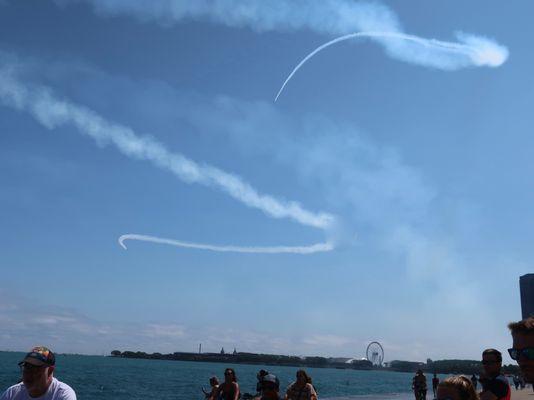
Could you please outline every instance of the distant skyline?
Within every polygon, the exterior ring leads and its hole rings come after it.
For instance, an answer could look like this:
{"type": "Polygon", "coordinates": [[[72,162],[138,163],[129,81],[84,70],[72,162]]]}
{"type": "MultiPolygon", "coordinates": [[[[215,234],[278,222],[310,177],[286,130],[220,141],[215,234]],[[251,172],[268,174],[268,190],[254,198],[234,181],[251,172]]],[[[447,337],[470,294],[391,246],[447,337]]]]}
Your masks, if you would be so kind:
{"type": "Polygon", "coordinates": [[[112,349],[154,352],[194,351],[219,352],[221,347],[263,353],[362,358],[368,343],[377,340],[383,344],[387,360],[478,359],[483,348],[494,347],[505,353],[511,342],[506,323],[520,319],[519,276],[533,271],[532,205],[534,201],[531,73],[534,61],[530,50],[528,17],[534,6],[524,0],[511,8],[483,2],[431,4],[424,2],[291,1],[223,0],[212,2],[67,0],[35,2],[0,1],[0,240],[2,244],[2,282],[0,286],[0,349],[22,351],[42,343],[61,353],[108,354],[112,349]],[[277,102],[273,101],[289,74],[308,53],[338,36],[364,31],[376,34],[335,43],[314,56],[289,80],[277,102]]]}

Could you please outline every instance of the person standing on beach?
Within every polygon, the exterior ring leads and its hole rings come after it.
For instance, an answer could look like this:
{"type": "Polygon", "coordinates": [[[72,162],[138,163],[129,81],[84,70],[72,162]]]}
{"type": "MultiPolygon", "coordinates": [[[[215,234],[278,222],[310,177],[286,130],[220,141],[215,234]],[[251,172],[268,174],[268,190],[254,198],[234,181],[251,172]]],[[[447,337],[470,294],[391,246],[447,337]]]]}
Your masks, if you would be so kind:
{"type": "Polygon", "coordinates": [[[479,379],[482,385],[482,390],[480,394],[480,400],[511,400],[511,390],[507,378],[501,373],[502,363],[502,355],[497,349],[486,349],[482,354],[483,373],[479,379]]]}
{"type": "Polygon", "coordinates": [[[55,355],[46,347],[40,346],[32,349],[19,364],[22,372],[22,382],[10,387],[0,396],[0,400],[25,400],[33,398],[38,398],[42,400],[76,400],[76,395],[73,389],[65,383],[61,382],[54,377],[55,361],[55,355]]]}
{"type": "Polygon", "coordinates": [[[317,400],[317,394],[314,387],[311,383],[311,379],[304,370],[298,370],[296,374],[296,381],[289,386],[286,391],[285,400],[317,400]]]}
{"type": "Polygon", "coordinates": [[[511,332],[513,340],[513,347],[508,350],[511,358],[517,361],[522,373],[524,380],[528,383],[532,383],[534,389],[534,315],[521,321],[509,324],[509,328],[511,332]]]}
{"type": "Polygon", "coordinates": [[[436,399],[437,395],[437,388],[439,384],[440,381],[435,372],[432,381],[432,385],[433,389],[434,399],[436,399]]]}
{"type": "Polygon", "coordinates": [[[427,390],[427,382],[426,377],[421,369],[419,369],[414,377],[412,381],[412,389],[414,393],[415,399],[416,400],[426,400],[427,390]]]}
{"type": "Polygon", "coordinates": [[[223,400],[238,400],[240,396],[240,391],[235,372],[232,368],[227,368],[224,373],[224,377],[225,379],[223,383],[217,388],[215,399],[221,398],[223,400]]]}

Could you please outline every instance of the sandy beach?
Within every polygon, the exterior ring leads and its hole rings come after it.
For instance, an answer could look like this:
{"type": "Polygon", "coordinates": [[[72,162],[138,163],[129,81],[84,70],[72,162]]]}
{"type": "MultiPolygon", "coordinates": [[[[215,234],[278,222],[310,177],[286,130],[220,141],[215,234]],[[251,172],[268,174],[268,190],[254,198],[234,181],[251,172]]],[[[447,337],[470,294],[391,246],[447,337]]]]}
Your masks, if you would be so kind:
{"type": "Polygon", "coordinates": [[[512,400],[534,400],[534,391],[533,391],[531,386],[527,386],[526,388],[522,390],[518,390],[512,389],[512,394],[511,396],[512,400]]]}
{"type": "MultiPolygon", "coordinates": [[[[377,395],[348,396],[350,397],[337,397],[325,399],[326,400],[413,400],[413,393],[403,393],[401,394],[377,395]]],[[[512,389],[512,393],[511,396],[512,400],[534,400],[534,392],[529,384],[524,390],[518,390],[512,389]]],[[[427,399],[431,399],[433,397],[428,395],[427,399]]]]}

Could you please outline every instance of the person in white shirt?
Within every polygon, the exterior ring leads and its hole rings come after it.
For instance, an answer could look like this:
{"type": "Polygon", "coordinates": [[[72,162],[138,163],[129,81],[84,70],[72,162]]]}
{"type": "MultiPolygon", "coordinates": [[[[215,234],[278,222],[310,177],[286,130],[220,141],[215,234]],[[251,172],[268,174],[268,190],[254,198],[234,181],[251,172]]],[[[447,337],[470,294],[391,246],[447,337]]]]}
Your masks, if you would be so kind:
{"type": "Polygon", "coordinates": [[[55,356],[47,347],[40,346],[32,349],[19,364],[22,372],[22,382],[10,387],[0,396],[0,400],[27,400],[31,399],[42,400],[76,400],[76,395],[73,389],[66,384],[53,377],[55,366],[55,356]]]}

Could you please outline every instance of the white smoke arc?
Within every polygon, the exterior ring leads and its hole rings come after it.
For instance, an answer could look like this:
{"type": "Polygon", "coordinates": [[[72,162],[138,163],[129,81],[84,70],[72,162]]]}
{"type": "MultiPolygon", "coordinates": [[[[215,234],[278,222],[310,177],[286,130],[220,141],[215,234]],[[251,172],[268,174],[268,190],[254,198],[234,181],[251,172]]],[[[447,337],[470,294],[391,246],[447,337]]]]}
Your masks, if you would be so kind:
{"type": "MultiPolygon", "coordinates": [[[[15,109],[28,112],[40,123],[48,129],[54,129],[60,126],[69,124],[75,126],[80,132],[89,136],[101,145],[111,143],[122,153],[129,157],[151,161],[155,165],[172,173],[186,183],[198,183],[206,186],[218,188],[247,206],[261,210],[271,217],[292,219],[300,224],[317,228],[329,232],[336,224],[336,217],[327,213],[314,213],[303,208],[299,203],[280,200],[270,195],[261,194],[241,178],[209,165],[199,164],[179,153],[172,153],[161,143],[149,136],[139,136],[131,128],[111,122],[91,110],[55,96],[50,89],[24,84],[14,76],[12,67],[8,65],[4,69],[0,68],[0,102],[15,109]]],[[[212,246],[213,251],[218,246],[212,246]]]]}
{"type": "MultiPolygon", "coordinates": [[[[484,66],[497,67],[503,64],[506,60],[508,56],[508,52],[506,48],[499,45],[490,39],[459,33],[458,36],[463,43],[457,43],[441,41],[434,39],[427,39],[412,35],[395,32],[374,32],[357,32],[341,36],[319,46],[300,61],[286,79],[277,94],[274,101],[276,102],[287,84],[301,67],[311,58],[321,51],[337,43],[348,40],[361,37],[385,39],[387,40],[396,39],[414,43],[428,49],[437,50],[451,56],[461,56],[463,60],[458,59],[456,63],[441,64],[434,66],[446,69],[455,69],[470,63],[473,66],[484,66]]],[[[399,51],[398,47],[395,46],[388,49],[391,51],[399,51]]],[[[419,52],[416,57],[421,57],[419,52]]]]}
{"type": "Polygon", "coordinates": [[[163,244],[179,247],[213,251],[218,252],[253,253],[254,254],[281,254],[285,253],[296,254],[311,254],[321,252],[328,252],[334,250],[334,244],[327,242],[304,246],[252,246],[248,247],[242,246],[223,246],[207,244],[188,242],[146,235],[132,234],[126,234],[119,237],[118,242],[124,249],[128,249],[124,242],[128,240],[132,240],[163,244]]]}

